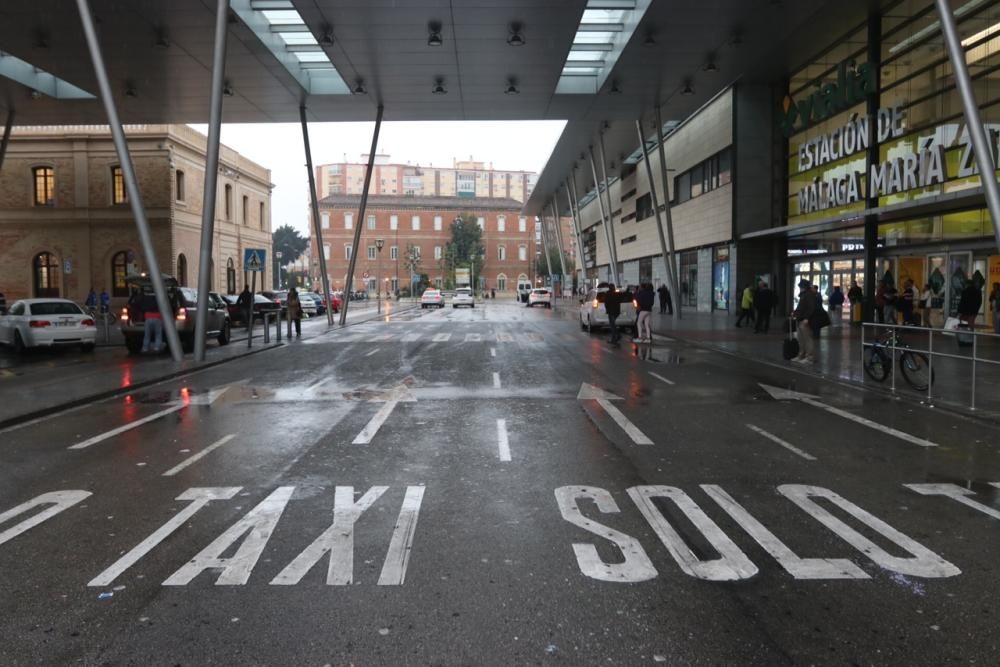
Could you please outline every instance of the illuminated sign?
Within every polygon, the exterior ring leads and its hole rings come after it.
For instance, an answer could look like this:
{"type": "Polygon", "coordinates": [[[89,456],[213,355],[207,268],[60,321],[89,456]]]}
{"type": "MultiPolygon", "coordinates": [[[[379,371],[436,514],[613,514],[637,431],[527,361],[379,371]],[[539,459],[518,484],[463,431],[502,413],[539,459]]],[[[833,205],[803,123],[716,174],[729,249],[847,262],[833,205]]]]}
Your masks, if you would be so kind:
{"type": "Polygon", "coordinates": [[[790,95],[786,95],[783,101],[783,116],[781,120],[782,131],[786,137],[831,117],[860,103],[877,92],[875,69],[869,62],[855,66],[854,60],[841,62],[837,68],[837,78],[835,82],[823,84],[817,90],[800,100],[794,100],[790,95]]]}

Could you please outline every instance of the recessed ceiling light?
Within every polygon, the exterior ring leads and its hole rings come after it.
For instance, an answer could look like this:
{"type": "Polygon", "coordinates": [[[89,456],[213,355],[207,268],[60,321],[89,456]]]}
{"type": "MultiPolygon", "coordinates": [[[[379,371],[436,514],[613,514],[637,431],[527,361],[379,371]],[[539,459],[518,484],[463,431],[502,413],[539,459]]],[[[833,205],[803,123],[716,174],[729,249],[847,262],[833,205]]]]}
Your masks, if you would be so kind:
{"type": "Polygon", "coordinates": [[[509,35],[506,42],[511,46],[523,46],[526,42],[522,34],[522,24],[518,22],[510,23],[509,30],[509,35]]]}
{"type": "Polygon", "coordinates": [[[435,84],[432,90],[432,94],[441,95],[447,94],[447,90],[444,86],[443,78],[438,78],[435,80],[435,84]]]}
{"type": "Polygon", "coordinates": [[[329,25],[325,25],[323,29],[322,35],[319,40],[319,44],[326,46],[332,46],[334,43],[333,28],[329,25]]]}
{"type": "Polygon", "coordinates": [[[230,97],[234,96],[234,91],[229,80],[226,80],[224,84],[223,91],[223,95],[230,97]]]}
{"type": "Polygon", "coordinates": [[[690,96],[694,94],[694,90],[692,86],[690,81],[685,81],[684,85],[680,93],[681,95],[686,96],[690,96]]]}
{"type": "Polygon", "coordinates": [[[136,88],[132,82],[126,82],[125,86],[124,95],[130,98],[136,98],[138,95],[136,88]]]}
{"type": "Polygon", "coordinates": [[[622,90],[617,81],[613,81],[611,87],[609,90],[609,94],[618,95],[622,93],[622,90]]]}
{"type": "Polygon", "coordinates": [[[654,33],[651,31],[646,34],[643,44],[644,47],[649,47],[656,46],[657,42],[654,33]]]}
{"type": "Polygon", "coordinates": [[[362,95],[367,94],[367,90],[362,79],[359,78],[356,83],[354,89],[352,90],[353,94],[362,95]]]}
{"type": "Polygon", "coordinates": [[[155,46],[158,48],[165,49],[170,47],[170,42],[168,34],[164,28],[159,28],[156,32],[155,46]]]}
{"type": "Polygon", "coordinates": [[[441,24],[437,22],[432,22],[428,24],[429,33],[428,42],[428,46],[439,47],[443,45],[443,39],[441,33],[441,24]]]}
{"type": "Polygon", "coordinates": [[[718,72],[718,67],[713,59],[708,61],[703,67],[703,71],[708,72],[718,72]]]}
{"type": "Polygon", "coordinates": [[[520,92],[515,79],[512,78],[508,80],[508,84],[504,92],[507,95],[516,95],[520,92]]]}

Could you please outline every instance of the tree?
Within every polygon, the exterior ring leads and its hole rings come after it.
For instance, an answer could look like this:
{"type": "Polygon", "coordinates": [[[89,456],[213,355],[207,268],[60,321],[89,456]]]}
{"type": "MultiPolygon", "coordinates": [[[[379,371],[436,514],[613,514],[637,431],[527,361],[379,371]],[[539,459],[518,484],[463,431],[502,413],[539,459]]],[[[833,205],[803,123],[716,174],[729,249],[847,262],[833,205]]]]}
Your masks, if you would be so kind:
{"type": "Polygon", "coordinates": [[[482,243],[482,231],[478,223],[478,217],[468,213],[463,213],[454,220],[451,226],[450,252],[454,266],[468,266],[474,258],[478,260],[485,252],[485,248],[482,243]]]}
{"type": "MultiPolygon", "coordinates": [[[[554,275],[558,275],[562,267],[560,261],[558,248],[550,248],[549,253],[549,259],[551,263],[552,271],[554,275]]],[[[536,267],[537,274],[541,276],[548,276],[548,268],[544,253],[540,253],[537,258],[536,267]]],[[[572,276],[575,272],[575,267],[571,258],[566,257],[565,260],[567,275],[572,276]]]]}
{"type": "Polygon", "coordinates": [[[309,238],[301,235],[298,230],[287,224],[279,227],[272,233],[272,245],[273,251],[282,253],[281,261],[282,265],[290,264],[296,261],[305,251],[309,245],[309,238]]]}

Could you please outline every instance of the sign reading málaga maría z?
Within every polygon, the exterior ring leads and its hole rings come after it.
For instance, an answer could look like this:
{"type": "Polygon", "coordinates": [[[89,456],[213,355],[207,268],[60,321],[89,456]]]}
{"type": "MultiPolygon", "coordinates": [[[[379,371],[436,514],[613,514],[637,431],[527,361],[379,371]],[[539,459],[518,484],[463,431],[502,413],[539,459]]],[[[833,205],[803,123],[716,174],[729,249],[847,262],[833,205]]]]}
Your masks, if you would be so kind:
{"type": "Polygon", "coordinates": [[[874,67],[869,63],[855,65],[854,60],[841,62],[838,66],[836,81],[823,84],[818,89],[807,96],[795,101],[790,95],[786,95],[783,101],[784,114],[780,124],[786,137],[829,118],[858,104],[877,92],[877,86],[874,67]]]}

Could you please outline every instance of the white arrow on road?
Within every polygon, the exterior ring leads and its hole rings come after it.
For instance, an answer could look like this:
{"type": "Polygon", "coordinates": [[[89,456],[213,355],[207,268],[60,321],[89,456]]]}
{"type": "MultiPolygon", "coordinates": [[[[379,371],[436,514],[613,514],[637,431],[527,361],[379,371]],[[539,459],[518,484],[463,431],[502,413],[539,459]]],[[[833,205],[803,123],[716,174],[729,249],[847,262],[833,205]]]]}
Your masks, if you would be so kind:
{"type": "Polygon", "coordinates": [[[937,444],[927,440],[878,423],[873,421],[827,404],[823,403],[818,396],[773,386],[762,383],[757,383],[776,400],[798,400],[804,403],[889,435],[922,447],[937,447],[937,444]]]}
{"type": "Polygon", "coordinates": [[[595,400],[626,433],[636,445],[653,445],[654,443],[621,412],[610,402],[616,400],[625,400],[621,397],[587,383],[583,383],[576,399],[581,400],[595,400]]]}
{"type": "Polygon", "coordinates": [[[370,398],[368,402],[384,403],[351,444],[360,445],[369,444],[399,402],[416,402],[416,398],[405,383],[401,383],[370,398]]]}

